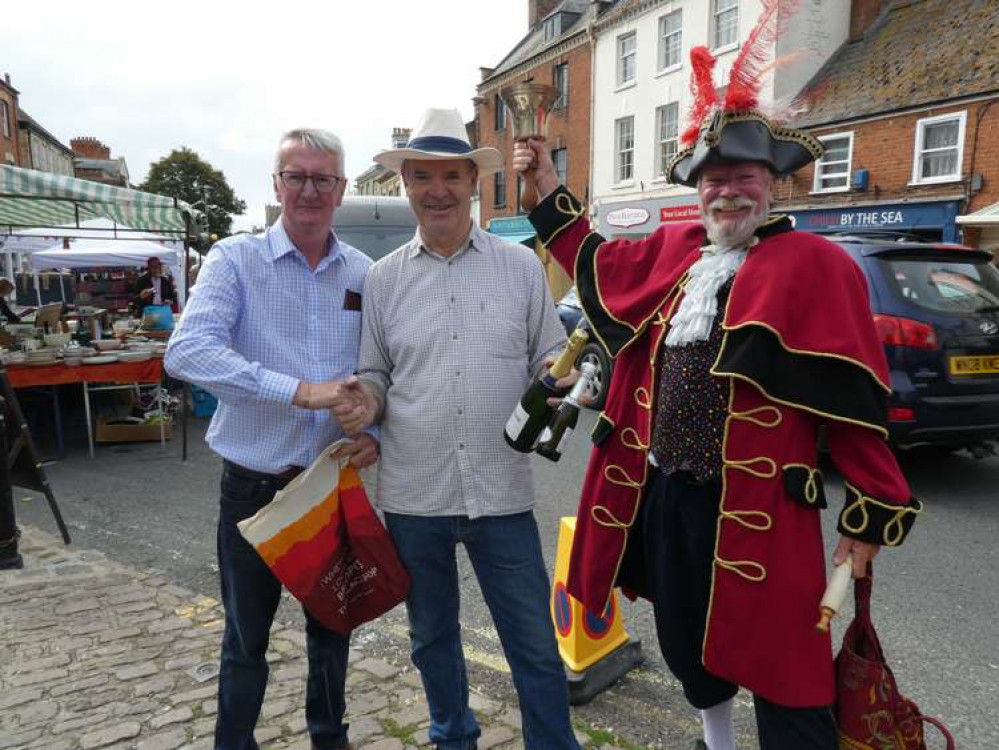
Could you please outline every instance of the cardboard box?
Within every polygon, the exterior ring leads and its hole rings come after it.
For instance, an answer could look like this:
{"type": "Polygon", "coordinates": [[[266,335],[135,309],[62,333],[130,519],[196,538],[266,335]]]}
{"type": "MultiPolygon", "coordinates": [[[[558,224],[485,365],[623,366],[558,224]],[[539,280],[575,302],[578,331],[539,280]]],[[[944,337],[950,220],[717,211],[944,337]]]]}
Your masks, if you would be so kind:
{"type": "MultiPolygon", "coordinates": [[[[108,424],[104,418],[99,418],[96,426],[95,443],[143,442],[160,442],[160,424],[108,424]]],[[[166,440],[171,440],[171,423],[164,424],[164,435],[166,440]]]]}

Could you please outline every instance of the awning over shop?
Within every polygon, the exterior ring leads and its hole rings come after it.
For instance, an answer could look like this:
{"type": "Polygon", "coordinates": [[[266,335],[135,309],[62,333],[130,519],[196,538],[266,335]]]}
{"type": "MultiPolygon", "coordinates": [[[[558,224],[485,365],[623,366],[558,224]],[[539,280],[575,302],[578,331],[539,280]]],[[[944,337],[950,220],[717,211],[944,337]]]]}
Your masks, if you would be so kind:
{"type": "Polygon", "coordinates": [[[995,203],[970,214],[956,217],[955,221],[959,224],[967,226],[999,227],[999,203],[995,203]]]}
{"type": "Polygon", "coordinates": [[[19,228],[79,225],[89,219],[103,217],[138,231],[167,233],[172,235],[197,234],[202,214],[183,202],[172,198],[39,171],[0,165],[0,236],[12,234],[19,228]]]}

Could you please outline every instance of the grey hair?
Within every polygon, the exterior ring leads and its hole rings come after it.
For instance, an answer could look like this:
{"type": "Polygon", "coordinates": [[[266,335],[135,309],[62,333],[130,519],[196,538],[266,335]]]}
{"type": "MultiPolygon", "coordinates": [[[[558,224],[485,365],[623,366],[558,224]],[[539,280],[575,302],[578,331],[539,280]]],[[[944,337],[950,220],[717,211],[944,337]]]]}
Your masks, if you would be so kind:
{"type": "Polygon", "coordinates": [[[295,128],[284,133],[280,139],[274,162],[274,173],[280,172],[282,148],[286,142],[297,142],[311,149],[324,151],[338,157],[341,168],[345,166],[345,151],[341,139],[335,134],[328,130],[312,128],[295,128]]]}

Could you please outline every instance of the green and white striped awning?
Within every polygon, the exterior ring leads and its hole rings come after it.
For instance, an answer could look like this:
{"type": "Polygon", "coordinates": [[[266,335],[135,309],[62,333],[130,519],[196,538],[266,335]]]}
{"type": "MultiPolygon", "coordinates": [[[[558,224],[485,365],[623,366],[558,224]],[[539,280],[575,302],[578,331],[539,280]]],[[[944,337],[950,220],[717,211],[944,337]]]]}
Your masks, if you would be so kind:
{"type": "Polygon", "coordinates": [[[191,239],[202,229],[203,215],[188,204],[172,198],[44,172],[0,165],[0,234],[11,234],[27,227],[53,227],[79,224],[89,219],[104,217],[133,230],[169,234],[179,237],[189,234],[191,239]]]}
{"type": "Polygon", "coordinates": [[[995,203],[970,214],[956,217],[956,223],[967,226],[994,226],[999,225],[999,203],[995,203]]]}

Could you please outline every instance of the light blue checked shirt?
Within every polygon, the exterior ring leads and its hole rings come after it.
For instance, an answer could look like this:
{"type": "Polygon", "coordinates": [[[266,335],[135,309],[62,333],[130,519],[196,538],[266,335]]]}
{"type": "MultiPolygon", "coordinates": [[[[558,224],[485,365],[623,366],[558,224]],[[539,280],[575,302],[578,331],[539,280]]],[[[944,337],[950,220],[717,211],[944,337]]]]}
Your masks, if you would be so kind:
{"type": "Polygon", "coordinates": [[[277,474],[291,466],[309,466],[326,446],[344,436],[339,424],[328,410],[308,410],[291,405],[299,382],[315,383],[348,377],[355,371],[361,328],[360,296],[371,260],[360,251],[330,236],[330,253],[312,270],[279,221],[263,234],[229,237],[216,244],[208,255],[166,353],[165,366],[171,375],[200,386],[218,398],[219,404],[205,438],[212,449],[222,457],[253,470],[277,474]]]}

